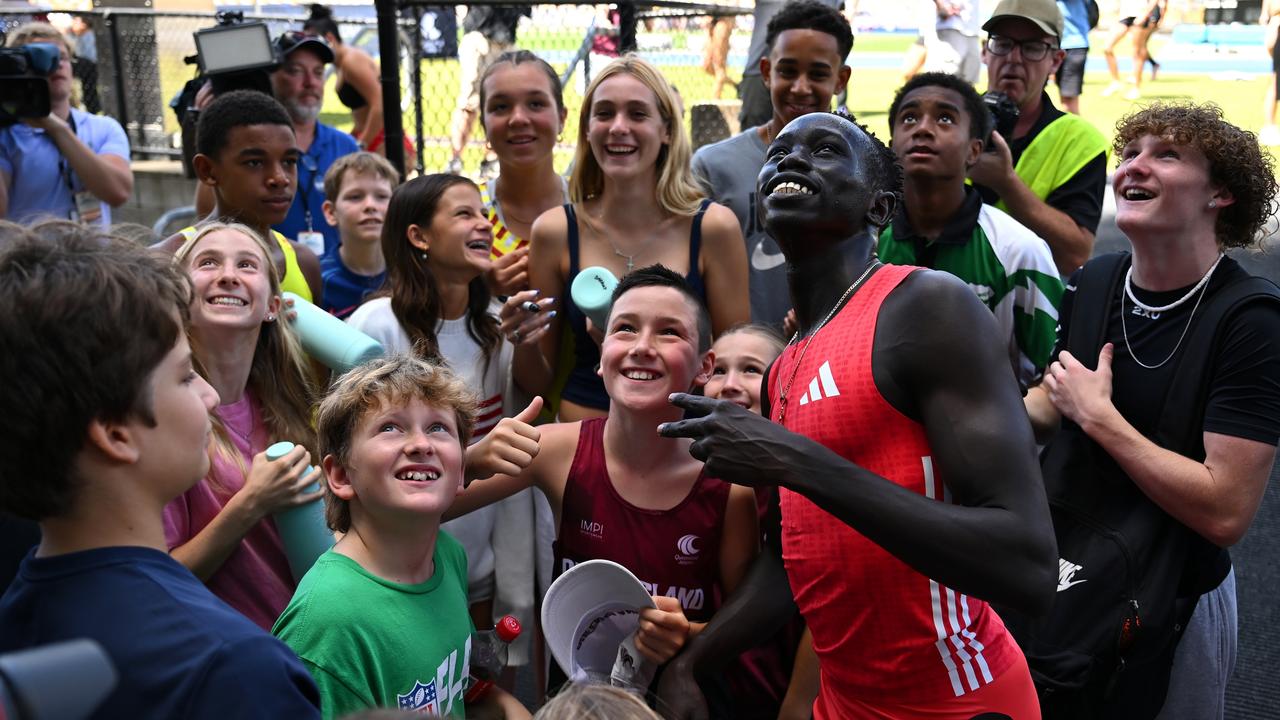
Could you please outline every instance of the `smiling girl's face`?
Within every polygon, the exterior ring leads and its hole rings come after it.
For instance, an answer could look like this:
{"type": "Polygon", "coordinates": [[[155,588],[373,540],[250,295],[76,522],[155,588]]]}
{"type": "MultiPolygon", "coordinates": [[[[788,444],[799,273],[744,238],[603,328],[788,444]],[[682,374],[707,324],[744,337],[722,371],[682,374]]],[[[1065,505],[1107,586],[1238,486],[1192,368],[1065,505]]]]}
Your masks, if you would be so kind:
{"type": "Polygon", "coordinates": [[[410,242],[429,255],[429,264],[437,279],[466,283],[491,269],[492,226],[489,222],[478,191],[470,182],[457,182],[441,194],[429,227],[410,225],[410,242]]]}
{"type": "Polygon", "coordinates": [[[705,387],[706,396],[732,402],[759,414],[761,410],[761,393],[764,374],[769,365],[779,354],[776,345],[768,339],[749,331],[738,331],[723,336],[716,341],[712,349],[715,357],[712,374],[705,387]]]}

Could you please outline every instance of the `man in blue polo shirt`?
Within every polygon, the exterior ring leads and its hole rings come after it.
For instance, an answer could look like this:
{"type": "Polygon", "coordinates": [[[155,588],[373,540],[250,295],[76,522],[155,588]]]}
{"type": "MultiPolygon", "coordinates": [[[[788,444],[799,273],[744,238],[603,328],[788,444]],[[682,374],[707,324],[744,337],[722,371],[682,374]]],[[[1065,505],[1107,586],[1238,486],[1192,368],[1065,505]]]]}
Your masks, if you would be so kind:
{"type": "Polygon", "coordinates": [[[299,162],[297,194],[287,216],[274,229],[308,247],[319,256],[335,251],[340,243],[339,231],[328,223],[321,209],[325,199],[323,179],[330,166],[337,158],[360,151],[356,140],[350,135],[318,121],[324,95],[324,65],[334,61],[333,51],[323,39],[318,36],[291,31],[281,35],[275,42],[283,63],[271,77],[273,93],[292,119],[298,146],[305,152],[299,162]]]}
{"type": "Polygon", "coordinates": [[[12,32],[9,43],[14,47],[35,43],[50,43],[58,48],[62,59],[49,78],[50,112],[48,116],[0,128],[0,217],[20,223],[28,223],[40,217],[53,217],[105,224],[111,221],[110,208],[124,204],[132,192],[133,178],[129,163],[130,149],[123,128],[112,118],[90,114],[70,106],[72,79],[69,43],[55,28],[45,23],[29,23],[12,32]]]}

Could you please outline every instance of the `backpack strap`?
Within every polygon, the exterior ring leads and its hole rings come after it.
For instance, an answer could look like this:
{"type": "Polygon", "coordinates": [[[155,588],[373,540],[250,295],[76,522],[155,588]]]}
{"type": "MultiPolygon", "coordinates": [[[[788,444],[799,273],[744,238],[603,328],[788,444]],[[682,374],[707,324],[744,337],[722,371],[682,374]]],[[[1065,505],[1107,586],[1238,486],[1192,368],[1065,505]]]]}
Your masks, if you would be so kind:
{"type": "Polygon", "coordinates": [[[1089,261],[1079,271],[1072,306],[1066,348],[1081,362],[1092,370],[1096,370],[1098,356],[1104,342],[1110,303],[1115,296],[1124,273],[1130,265],[1130,254],[1125,251],[1100,256],[1089,261]]]}
{"type": "Polygon", "coordinates": [[[1204,407],[1208,400],[1209,384],[1206,380],[1215,356],[1214,352],[1230,317],[1246,305],[1255,301],[1280,302],[1280,288],[1265,278],[1249,275],[1240,278],[1223,287],[1205,300],[1187,338],[1184,352],[1178,363],[1162,412],[1156,435],[1160,444],[1190,457],[1204,457],[1202,433],[1204,407]]]}

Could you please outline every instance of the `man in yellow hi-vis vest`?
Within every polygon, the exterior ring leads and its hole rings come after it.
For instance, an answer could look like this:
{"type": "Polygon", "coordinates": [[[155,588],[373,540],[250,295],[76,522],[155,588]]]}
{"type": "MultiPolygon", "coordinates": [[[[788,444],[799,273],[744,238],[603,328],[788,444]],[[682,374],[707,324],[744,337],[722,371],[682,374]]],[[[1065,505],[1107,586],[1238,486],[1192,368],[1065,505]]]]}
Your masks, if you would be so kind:
{"type": "Polygon", "coordinates": [[[982,28],[989,33],[982,54],[988,70],[988,90],[1003,92],[1019,107],[1019,117],[1010,138],[993,134],[991,146],[970,171],[969,177],[982,193],[984,201],[996,205],[1046,241],[1063,278],[1089,259],[1101,214],[1106,177],[1106,138],[1087,120],[1054,107],[1044,87],[1063,60],[1066,52],[1059,48],[1064,22],[1055,0],[1002,0],[982,28]]]}

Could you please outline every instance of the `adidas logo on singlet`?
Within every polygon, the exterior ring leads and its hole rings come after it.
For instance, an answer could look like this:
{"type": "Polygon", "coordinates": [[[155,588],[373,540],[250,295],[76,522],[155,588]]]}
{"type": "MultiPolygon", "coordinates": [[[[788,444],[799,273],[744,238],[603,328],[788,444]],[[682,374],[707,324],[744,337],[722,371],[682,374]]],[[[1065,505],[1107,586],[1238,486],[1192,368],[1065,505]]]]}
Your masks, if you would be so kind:
{"type": "Polygon", "coordinates": [[[820,367],[817,375],[810,380],[807,390],[798,401],[801,406],[824,399],[841,395],[831,371],[830,362],[826,361],[820,367]]]}

